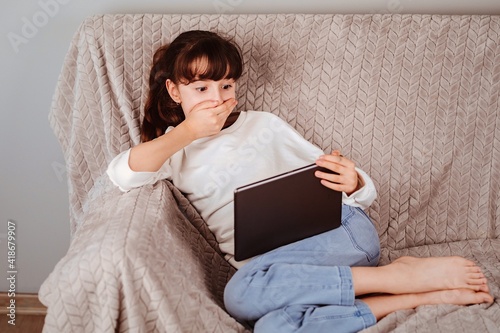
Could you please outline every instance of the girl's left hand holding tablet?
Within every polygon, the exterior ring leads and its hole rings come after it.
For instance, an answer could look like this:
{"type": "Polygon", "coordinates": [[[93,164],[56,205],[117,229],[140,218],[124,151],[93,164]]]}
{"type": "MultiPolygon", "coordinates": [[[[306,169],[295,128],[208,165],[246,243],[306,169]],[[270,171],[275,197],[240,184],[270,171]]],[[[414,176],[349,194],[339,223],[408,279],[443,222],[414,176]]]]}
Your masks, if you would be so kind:
{"type": "Polygon", "coordinates": [[[362,181],[355,168],[355,163],[349,159],[341,155],[339,150],[335,150],[330,154],[322,155],[317,159],[316,163],[318,166],[326,168],[338,174],[334,174],[318,171],[315,172],[316,177],[320,178],[323,185],[333,190],[344,192],[349,196],[363,186],[362,181]]]}

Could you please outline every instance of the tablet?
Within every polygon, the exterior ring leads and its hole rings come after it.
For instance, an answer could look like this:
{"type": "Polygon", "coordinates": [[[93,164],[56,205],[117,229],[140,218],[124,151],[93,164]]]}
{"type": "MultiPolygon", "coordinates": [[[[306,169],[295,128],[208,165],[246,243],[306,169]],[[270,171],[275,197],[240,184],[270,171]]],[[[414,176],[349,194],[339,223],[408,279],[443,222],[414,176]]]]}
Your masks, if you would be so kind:
{"type": "Polygon", "coordinates": [[[318,167],[315,163],[301,168],[237,188],[234,193],[234,203],[235,261],[241,261],[291,243],[339,227],[341,222],[342,193],[323,186],[314,174],[318,170],[332,173],[332,171],[318,167]]]}

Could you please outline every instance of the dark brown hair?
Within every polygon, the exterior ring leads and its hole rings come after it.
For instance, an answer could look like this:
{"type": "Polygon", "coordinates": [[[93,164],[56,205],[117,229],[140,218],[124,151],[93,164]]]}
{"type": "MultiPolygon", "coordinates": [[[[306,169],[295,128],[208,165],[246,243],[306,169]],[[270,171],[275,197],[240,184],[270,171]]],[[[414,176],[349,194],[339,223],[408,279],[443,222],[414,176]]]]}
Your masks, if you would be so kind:
{"type": "Polygon", "coordinates": [[[236,80],[241,76],[243,68],[241,53],[237,45],[213,32],[197,30],[192,30],[180,34],[172,43],[162,46],[155,52],[149,80],[149,91],[146,102],[141,130],[141,141],[144,142],[152,140],[162,135],[169,126],[176,126],[184,120],[184,113],[180,105],[173,101],[166,88],[166,80],[169,79],[176,84],[186,84],[198,80],[211,80],[232,79],[236,80]],[[196,65],[200,63],[207,64],[200,68],[196,65]]]}

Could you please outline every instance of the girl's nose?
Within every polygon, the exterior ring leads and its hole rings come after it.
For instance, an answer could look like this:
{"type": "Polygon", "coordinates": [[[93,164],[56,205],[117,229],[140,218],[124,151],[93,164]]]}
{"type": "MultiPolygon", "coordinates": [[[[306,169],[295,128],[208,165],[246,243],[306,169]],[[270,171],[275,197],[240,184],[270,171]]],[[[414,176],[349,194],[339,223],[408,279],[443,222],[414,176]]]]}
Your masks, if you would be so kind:
{"type": "Polygon", "coordinates": [[[215,90],[212,96],[212,100],[217,101],[219,105],[223,103],[224,102],[221,92],[219,90],[215,90]]]}

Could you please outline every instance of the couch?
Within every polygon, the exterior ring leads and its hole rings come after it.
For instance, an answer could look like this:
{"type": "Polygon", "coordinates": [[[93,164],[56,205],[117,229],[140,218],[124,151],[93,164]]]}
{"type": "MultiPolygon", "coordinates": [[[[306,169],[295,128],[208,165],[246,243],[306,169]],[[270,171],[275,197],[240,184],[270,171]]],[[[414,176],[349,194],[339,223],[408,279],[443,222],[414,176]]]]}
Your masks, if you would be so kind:
{"type": "Polygon", "coordinates": [[[327,151],[339,149],[373,177],[379,196],[367,212],[377,225],[382,245],[381,266],[405,254],[419,257],[459,255],[476,261],[487,277],[495,303],[469,306],[438,305],[391,313],[365,332],[500,332],[500,48],[500,16],[474,16],[373,14],[359,15],[264,14],[254,15],[195,14],[106,15],[90,16],[81,25],[71,41],[54,94],[49,120],[64,154],[67,167],[72,245],[40,288],[39,297],[48,308],[43,332],[246,332],[252,330],[229,316],[222,302],[223,288],[235,270],[224,260],[213,235],[184,195],[166,180],[123,193],[111,184],[104,172],[109,162],[120,152],[139,143],[140,124],[147,90],[147,79],[154,50],[187,29],[213,30],[234,39],[241,47],[246,70],[238,85],[238,109],[272,112],[291,124],[307,139],[327,151]]]}

